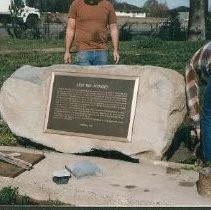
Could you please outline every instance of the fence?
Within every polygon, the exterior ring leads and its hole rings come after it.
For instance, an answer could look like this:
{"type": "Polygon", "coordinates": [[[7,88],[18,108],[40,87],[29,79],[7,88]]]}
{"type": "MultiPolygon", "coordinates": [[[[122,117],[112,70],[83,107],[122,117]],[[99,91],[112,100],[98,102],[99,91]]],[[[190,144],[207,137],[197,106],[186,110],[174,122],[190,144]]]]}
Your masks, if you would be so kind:
{"type": "MultiPolygon", "coordinates": [[[[54,23],[48,24],[46,23],[37,28],[39,35],[40,36],[44,38],[53,38],[57,39],[62,38],[64,37],[65,25],[61,24],[54,23]]],[[[0,25],[0,37],[9,37],[7,30],[4,25],[0,25]]],[[[31,31],[34,29],[31,29],[27,31],[31,31]]]]}

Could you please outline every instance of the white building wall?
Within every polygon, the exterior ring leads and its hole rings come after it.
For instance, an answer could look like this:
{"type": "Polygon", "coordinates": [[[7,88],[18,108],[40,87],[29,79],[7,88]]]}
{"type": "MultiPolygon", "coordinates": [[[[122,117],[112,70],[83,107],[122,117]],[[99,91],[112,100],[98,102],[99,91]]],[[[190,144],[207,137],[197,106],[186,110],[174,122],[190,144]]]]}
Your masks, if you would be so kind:
{"type": "Polygon", "coordinates": [[[0,13],[8,13],[9,11],[9,7],[11,0],[0,0],[0,13]]]}
{"type": "MultiPolygon", "coordinates": [[[[0,0],[0,13],[9,13],[9,7],[11,3],[11,0],[0,0]]],[[[25,0],[21,0],[24,2],[25,4],[25,0]]]]}
{"type": "Polygon", "coordinates": [[[116,15],[120,17],[132,17],[141,18],[145,18],[146,17],[146,13],[135,13],[129,12],[131,13],[123,12],[116,12],[116,15]]]}

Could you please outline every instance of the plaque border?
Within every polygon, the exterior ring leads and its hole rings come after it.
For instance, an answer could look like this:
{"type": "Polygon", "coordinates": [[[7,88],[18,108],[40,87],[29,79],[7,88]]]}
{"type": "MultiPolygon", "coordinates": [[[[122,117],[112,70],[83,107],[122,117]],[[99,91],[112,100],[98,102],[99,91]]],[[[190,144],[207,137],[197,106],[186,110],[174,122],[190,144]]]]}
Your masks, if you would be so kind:
{"type": "Polygon", "coordinates": [[[54,134],[65,135],[70,136],[85,137],[93,139],[102,140],[115,141],[129,143],[132,141],[132,134],[135,117],[136,108],[138,93],[139,87],[139,83],[140,79],[139,76],[116,75],[102,74],[87,73],[79,72],[70,72],[54,71],[52,72],[51,73],[51,78],[49,88],[49,92],[47,102],[47,107],[44,109],[46,110],[44,122],[44,128],[43,132],[45,133],[54,134]],[[128,133],[126,138],[122,137],[111,136],[107,136],[91,134],[80,133],[74,132],[70,132],[52,129],[47,128],[49,118],[50,108],[53,90],[54,80],[57,75],[65,76],[86,77],[90,77],[108,79],[132,80],[134,80],[135,81],[132,99],[130,115],[130,119],[128,129],[128,133]]]}

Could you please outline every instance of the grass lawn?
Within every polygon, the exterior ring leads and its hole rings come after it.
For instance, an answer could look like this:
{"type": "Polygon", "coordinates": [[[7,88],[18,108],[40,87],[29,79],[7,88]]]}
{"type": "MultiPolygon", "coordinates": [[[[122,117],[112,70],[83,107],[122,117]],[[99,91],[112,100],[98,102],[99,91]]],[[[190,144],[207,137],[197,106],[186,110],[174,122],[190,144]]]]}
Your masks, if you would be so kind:
{"type": "MultiPolygon", "coordinates": [[[[184,69],[186,64],[190,59],[195,51],[199,48],[205,43],[201,42],[166,42],[156,39],[146,40],[124,42],[120,42],[120,64],[131,65],[150,65],[159,66],[176,70],[182,74],[184,74],[184,69]]],[[[56,49],[63,48],[64,42],[63,40],[24,40],[5,38],[0,38],[0,88],[3,83],[15,70],[23,65],[44,66],[49,66],[55,64],[59,64],[63,63],[63,53],[60,51],[59,53],[56,49]],[[42,49],[52,49],[55,47],[55,51],[49,52],[42,49]],[[41,52],[38,50],[43,50],[41,52]]],[[[18,144],[15,137],[11,133],[9,129],[5,123],[1,121],[0,124],[0,145],[14,145],[18,144]]],[[[109,56],[110,64],[112,64],[112,51],[110,50],[109,56]]],[[[109,49],[111,49],[111,43],[109,43],[109,49]]]]}
{"type": "Polygon", "coordinates": [[[64,41],[62,40],[57,40],[53,39],[49,40],[41,39],[34,40],[16,39],[6,38],[0,37],[0,51],[5,50],[24,50],[39,49],[63,47],[64,45],[64,41]]]}
{"type": "Polygon", "coordinates": [[[159,66],[167,68],[173,69],[183,74],[184,74],[184,69],[187,63],[195,52],[205,43],[199,42],[165,42],[157,39],[151,40],[144,40],[132,42],[124,42],[120,43],[120,48],[122,57],[121,62],[122,64],[133,65],[139,64],[140,65],[148,65],[159,66]]]}
{"type": "MultiPolygon", "coordinates": [[[[126,42],[120,42],[120,64],[131,65],[151,65],[174,69],[183,74],[185,65],[189,60],[195,51],[205,43],[199,42],[167,42],[161,41],[157,39],[151,40],[146,40],[126,42]]],[[[63,53],[55,51],[56,52],[39,52],[39,50],[48,49],[59,48],[63,48],[64,40],[30,40],[6,39],[0,38],[0,87],[1,87],[4,81],[18,68],[25,64],[36,66],[46,66],[63,63],[63,53]],[[2,52],[5,54],[1,54],[2,52]]],[[[112,65],[112,54],[110,49],[110,62],[112,65]]],[[[109,49],[111,48],[111,44],[109,44],[109,49]]]]}

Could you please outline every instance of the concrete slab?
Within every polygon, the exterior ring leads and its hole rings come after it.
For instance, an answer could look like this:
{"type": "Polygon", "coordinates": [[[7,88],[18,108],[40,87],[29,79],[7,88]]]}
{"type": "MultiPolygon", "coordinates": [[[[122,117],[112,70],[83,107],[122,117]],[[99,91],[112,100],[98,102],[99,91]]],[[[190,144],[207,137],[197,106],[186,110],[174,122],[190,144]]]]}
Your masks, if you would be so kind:
{"type": "MultiPolygon", "coordinates": [[[[65,154],[61,154],[52,152],[45,152],[46,158],[38,164],[30,171],[25,172],[15,179],[0,177],[0,187],[9,186],[18,187],[21,194],[26,195],[37,200],[59,200],[65,203],[80,206],[211,206],[211,201],[198,195],[195,182],[198,180],[198,173],[191,170],[169,170],[165,167],[151,164],[145,162],[138,164],[129,163],[121,161],[104,159],[91,157],[84,157],[65,154]],[[96,177],[89,177],[80,179],[72,178],[69,181],[67,185],[57,185],[52,180],[52,176],[53,172],[64,168],[65,164],[73,163],[83,160],[89,160],[98,165],[103,170],[103,175],[96,177]]],[[[20,150],[29,151],[24,149],[20,150]]]]}

